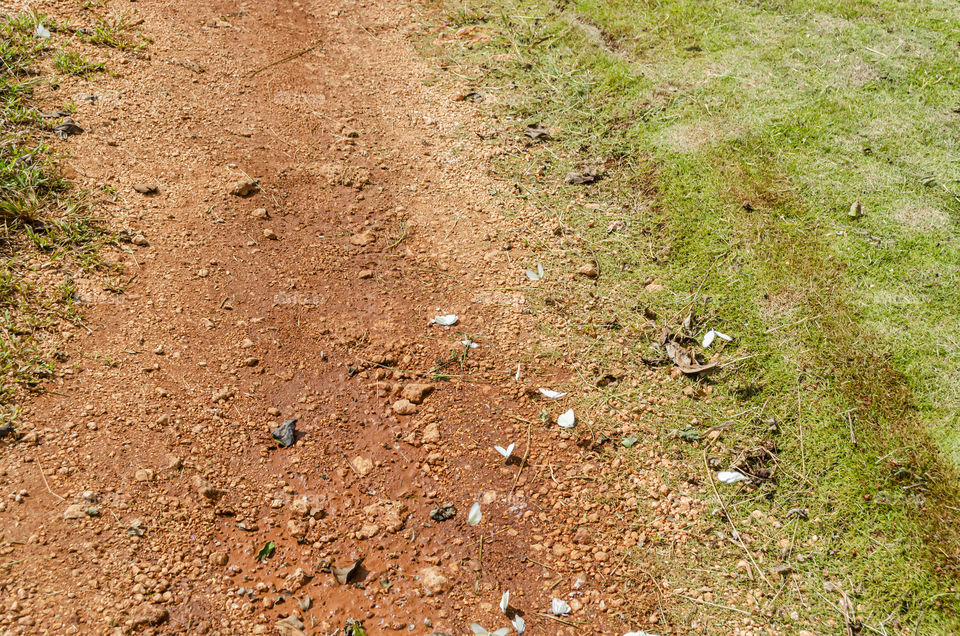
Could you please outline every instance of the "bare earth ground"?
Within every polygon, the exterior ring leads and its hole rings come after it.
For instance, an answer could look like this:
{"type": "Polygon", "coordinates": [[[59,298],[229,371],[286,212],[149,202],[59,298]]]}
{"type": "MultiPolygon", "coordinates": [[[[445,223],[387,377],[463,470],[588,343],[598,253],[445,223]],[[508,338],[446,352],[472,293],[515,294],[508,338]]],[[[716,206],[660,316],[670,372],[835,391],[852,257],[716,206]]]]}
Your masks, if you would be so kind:
{"type": "MultiPolygon", "coordinates": [[[[553,423],[585,387],[562,356],[549,364],[534,355],[538,317],[524,307],[523,229],[498,209],[476,134],[483,127],[453,95],[427,87],[410,39],[423,28],[416,8],[398,2],[364,3],[324,1],[201,2],[111,2],[108,7],[130,11],[153,41],[142,54],[112,52],[113,77],[64,85],[44,96],[52,108],[73,97],[85,133],[69,139],[70,167],[83,187],[112,186],[118,194],[99,208],[109,228],[143,235],[148,244],[107,251],[107,260],[124,263],[125,294],[107,293],[93,274],[80,281],[87,330],[73,330],[68,359],[42,393],[23,404],[24,442],[0,450],[2,561],[0,565],[0,632],[15,634],[114,633],[299,634],[297,620],[279,628],[276,621],[294,614],[307,634],[329,634],[358,618],[369,633],[466,633],[473,620],[493,630],[508,624],[498,605],[504,590],[531,633],[726,632],[759,626],[741,615],[736,626],[665,626],[655,561],[683,550],[705,486],[689,483],[654,439],[644,440],[644,418],[656,417],[657,406],[623,415],[624,431],[638,433],[641,463],[625,470],[618,459],[599,462],[586,420],[568,433],[553,423]],[[299,416],[297,444],[281,449],[271,440],[271,427],[299,416]],[[656,542],[647,573],[625,561],[628,550],[656,542]],[[344,586],[329,571],[362,558],[362,565],[344,586]],[[539,386],[574,388],[573,395],[551,402],[536,393],[539,386]],[[548,614],[552,597],[566,599],[573,611],[560,621],[548,614]],[[258,179],[260,190],[244,198],[230,193],[234,183],[258,179]],[[450,521],[433,521],[430,510],[450,502],[458,512],[450,521]],[[466,518],[473,502],[481,502],[482,522],[470,527],[466,518]],[[507,465],[493,447],[514,442],[517,449],[507,465]],[[135,183],[157,184],[160,192],[148,197],[132,190],[135,183]],[[454,327],[431,325],[433,316],[457,313],[454,327]],[[254,556],[270,540],[276,552],[261,563],[254,556]],[[680,486],[665,486],[662,473],[674,473],[680,486]],[[302,56],[256,71],[316,44],[302,56]],[[421,401],[415,384],[435,386],[421,401]],[[466,335],[480,346],[467,352],[466,335]]],[[[83,23],[77,2],[42,2],[31,6],[83,23]]],[[[654,392],[665,377],[621,379],[654,392]]]]}

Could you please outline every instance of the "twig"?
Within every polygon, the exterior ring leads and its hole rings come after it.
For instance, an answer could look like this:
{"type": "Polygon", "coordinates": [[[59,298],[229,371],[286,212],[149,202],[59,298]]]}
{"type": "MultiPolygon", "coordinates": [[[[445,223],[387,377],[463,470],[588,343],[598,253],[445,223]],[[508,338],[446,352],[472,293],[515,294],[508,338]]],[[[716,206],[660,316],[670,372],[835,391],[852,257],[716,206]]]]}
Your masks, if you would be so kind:
{"type": "Polygon", "coordinates": [[[661,596],[660,584],[656,580],[649,572],[642,568],[638,569],[648,577],[654,585],[657,597],[659,611],[662,623],[665,627],[667,625],[667,621],[663,607],[661,596]]]}
{"type": "Polygon", "coordinates": [[[362,478],[362,476],[360,473],[350,460],[346,453],[343,449],[339,448],[337,449],[344,458],[347,464],[351,470],[357,477],[362,478]]]}
{"type": "Polygon", "coordinates": [[[382,39],[377,37],[364,26],[358,23],[351,20],[347,20],[361,29],[365,32],[372,38],[380,42],[389,43],[391,42],[388,40],[382,39]]]}
{"type": "Polygon", "coordinates": [[[476,575],[474,587],[474,591],[476,595],[479,595],[479,588],[480,582],[483,572],[482,560],[483,556],[483,535],[481,535],[479,541],[478,563],[479,563],[476,575]]]}
{"type": "Polygon", "coordinates": [[[748,616],[752,616],[749,612],[736,608],[722,605],[686,596],[681,594],[676,595],[692,602],[704,604],[713,607],[739,613],[748,616]]]}
{"type": "Polygon", "coordinates": [[[761,578],[769,587],[773,587],[757,563],[752,554],[742,541],[740,534],[726,508],[725,504],[716,487],[707,459],[705,447],[703,454],[703,460],[709,482],[725,516],[733,531],[733,535],[736,541],[747,555],[761,578]]]}
{"type": "Polygon", "coordinates": [[[396,247],[402,243],[406,237],[408,232],[408,226],[405,221],[402,225],[402,229],[400,233],[399,238],[393,243],[387,247],[388,250],[392,249],[396,247]]]}
{"type": "Polygon", "coordinates": [[[316,41],[313,45],[305,49],[287,56],[260,68],[250,73],[249,77],[252,78],[265,70],[299,57],[316,49],[321,43],[320,41],[316,41]]]}
{"type": "Polygon", "coordinates": [[[561,623],[575,628],[576,629],[580,629],[576,623],[562,619],[558,617],[548,614],[540,612],[537,612],[536,615],[548,618],[561,623]]]}
{"type": "Polygon", "coordinates": [[[852,417],[848,410],[847,415],[851,441],[854,446],[857,446],[857,440],[852,421],[852,417]]]}
{"type": "Polygon", "coordinates": [[[528,557],[525,557],[527,561],[529,561],[535,564],[539,565],[543,567],[559,573],[559,571],[554,568],[550,566],[535,560],[528,557]]]}
{"type": "Polygon", "coordinates": [[[738,362],[739,362],[756,357],[761,354],[752,354],[750,355],[746,355],[724,363],[719,365],[719,368],[725,368],[738,362]]]}
{"type": "Polygon", "coordinates": [[[821,317],[822,313],[815,316],[809,316],[794,322],[783,325],[776,326],[769,329],[764,332],[764,334],[769,334],[780,329],[786,328],[798,325],[803,323],[809,320],[815,320],[821,317]]]}
{"type": "Polygon", "coordinates": [[[527,432],[526,449],[512,487],[509,495],[512,496],[516,489],[521,475],[529,454],[531,446],[531,436],[532,422],[528,422],[527,432]]]}
{"type": "Polygon", "coordinates": [[[38,459],[34,461],[36,461],[45,485],[48,492],[57,498],[61,501],[65,501],[65,498],[53,492],[48,483],[41,465],[38,459]]]}
{"type": "MultiPolygon", "coordinates": [[[[488,544],[492,541],[494,536],[501,531],[492,531],[489,536],[491,538],[487,540],[488,544]]],[[[464,548],[469,548],[473,546],[478,544],[480,542],[479,540],[465,545],[464,548]]],[[[483,535],[482,534],[481,537],[481,541],[483,537],[483,535]]]]}
{"type": "Polygon", "coordinates": [[[801,461],[802,471],[805,476],[806,473],[805,450],[804,439],[802,406],[801,401],[800,383],[798,381],[797,390],[798,425],[801,456],[801,461]]]}
{"type": "Polygon", "coordinates": [[[614,575],[616,571],[622,564],[630,553],[628,549],[610,572],[609,575],[604,575],[604,584],[614,575]]]}
{"type": "Polygon", "coordinates": [[[85,329],[88,333],[88,334],[92,334],[93,332],[90,328],[85,325],[81,319],[77,318],[76,319],[76,324],[77,324],[85,329]]]}

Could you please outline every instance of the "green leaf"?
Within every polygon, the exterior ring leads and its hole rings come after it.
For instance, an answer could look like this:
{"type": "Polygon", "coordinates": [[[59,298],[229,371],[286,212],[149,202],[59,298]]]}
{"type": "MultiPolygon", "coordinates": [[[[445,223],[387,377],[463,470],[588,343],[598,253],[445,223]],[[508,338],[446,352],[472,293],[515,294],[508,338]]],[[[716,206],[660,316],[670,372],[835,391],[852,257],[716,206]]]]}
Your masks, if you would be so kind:
{"type": "Polygon", "coordinates": [[[269,558],[274,554],[275,550],[275,545],[273,541],[269,541],[258,551],[255,557],[257,561],[262,561],[269,558]]]}
{"type": "Polygon", "coordinates": [[[348,636],[368,636],[365,630],[363,627],[361,622],[355,619],[348,619],[346,625],[345,631],[348,636]]]}
{"type": "Polygon", "coordinates": [[[621,443],[625,448],[630,448],[635,445],[638,440],[634,437],[622,438],[621,443]]]}
{"type": "Polygon", "coordinates": [[[690,428],[686,428],[678,431],[678,437],[686,441],[691,442],[697,441],[701,439],[700,432],[696,429],[690,428]]]}

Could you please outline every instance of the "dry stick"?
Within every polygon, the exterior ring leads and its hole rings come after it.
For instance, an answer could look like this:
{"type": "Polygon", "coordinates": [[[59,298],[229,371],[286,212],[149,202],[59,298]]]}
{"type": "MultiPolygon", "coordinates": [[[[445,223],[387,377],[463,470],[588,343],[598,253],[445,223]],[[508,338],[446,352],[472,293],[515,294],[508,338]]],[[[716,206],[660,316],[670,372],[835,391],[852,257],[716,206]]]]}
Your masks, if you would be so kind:
{"type": "MultiPolygon", "coordinates": [[[[535,560],[528,557],[526,557],[526,560],[558,573],[559,575],[559,571],[554,568],[550,566],[535,560]]],[[[561,578],[563,578],[562,574],[561,573],[561,578]]]]}
{"type": "Polygon", "coordinates": [[[251,78],[255,76],[263,71],[301,56],[312,51],[322,43],[318,40],[311,46],[301,51],[291,54],[258,69],[252,72],[249,76],[251,78]]]}
{"type": "Polygon", "coordinates": [[[805,450],[804,441],[804,436],[802,420],[802,413],[800,389],[800,385],[798,381],[797,394],[798,418],[799,437],[801,454],[802,470],[803,474],[806,474],[805,450]]]}
{"type": "Polygon", "coordinates": [[[561,623],[575,628],[576,629],[580,629],[578,625],[570,621],[564,620],[558,617],[548,614],[540,612],[535,613],[540,616],[548,618],[561,623]]]}
{"type": "Polygon", "coordinates": [[[65,501],[65,498],[53,492],[48,483],[41,465],[38,459],[34,461],[36,461],[45,485],[48,492],[57,498],[61,501],[65,501]]]}
{"type": "Polygon", "coordinates": [[[526,449],[520,464],[520,466],[509,495],[512,496],[516,489],[521,475],[529,454],[531,446],[531,434],[532,422],[528,422],[527,433],[526,449]]]}
{"type": "Polygon", "coordinates": [[[483,535],[481,534],[479,541],[479,548],[478,561],[479,563],[475,581],[474,590],[475,594],[479,595],[479,587],[482,574],[483,542],[483,535]]]}
{"type": "Polygon", "coordinates": [[[346,453],[343,449],[339,448],[337,450],[341,453],[351,471],[360,478],[362,478],[362,476],[358,470],[349,459],[346,453]]]}
{"type": "Polygon", "coordinates": [[[608,581],[610,577],[613,577],[616,571],[623,563],[629,555],[631,551],[627,550],[622,557],[612,569],[608,575],[603,575],[604,585],[608,581]]]}
{"type": "Polygon", "coordinates": [[[662,623],[665,627],[667,625],[667,621],[663,607],[661,596],[660,584],[656,580],[649,572],[642,568],[638,569],[648,577],[654,585],[657,596],[658,605],[662,623]]]}
{"type": "Polygon", "coordinates": [[[769,587],[773,587],[755,560],[752,554],[742,541],[740,534],[727,510],[724,502],[717,489],[707,460],[706,449],[703,450],[703,460],[709,482],[725,516],[732,529],[737,542],[746,554],[756,569],[760,577],[769,587]]]}
{"type": "Polygon", "coordinates": [[[815,320],[821,317],[822,313],[815,316],[809,317],[804,318],[794,322],[779,326],[773,327],[765,331],[764,334],[769,334],[780,329],[786,328],[798,325],[809,320],[815,320]]]}
{"type": "Polygon", "coordinates": [[[717,608],[739,613],[748,616],[752,616],[749,612],[736,608],[722,605],[698,599],[680,594],[676,595],[693,602],[703,604],[717,608]]]}
{"type": "Polygon", "coordinates": [[[759,356],[761,354],[752,354],[750,355],[746,355],[724,363],[719,365],[719,368],[725,368],[733,364],[749,359],[759,356]]]}

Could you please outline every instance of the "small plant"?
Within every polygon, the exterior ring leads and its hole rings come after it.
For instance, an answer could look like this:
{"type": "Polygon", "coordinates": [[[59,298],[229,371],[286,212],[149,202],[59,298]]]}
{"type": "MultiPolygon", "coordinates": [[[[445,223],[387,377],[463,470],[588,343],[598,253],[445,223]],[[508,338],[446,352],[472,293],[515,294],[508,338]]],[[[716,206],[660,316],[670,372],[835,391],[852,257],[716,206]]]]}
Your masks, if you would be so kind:
{"type": "Polygon", "coordinates": [[[54,57],[54,65],[57,70],[62,73],[82,77],[86,77],[94,73],[105,71],[105,63],[92,63],[88,61],[86,57],[79,53],[71,51],[62,51],[54,57]]]}
{"type": "Polygon", "coordinates": [[[119,13],[106,18],[100,18],[92,28],[78,33],[87,43],[122,50],[138,50],[143,47],[143,43],[137,43],[129,33],[133,28],[125,14],[119,13]]]}

